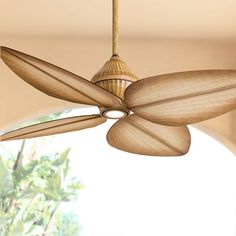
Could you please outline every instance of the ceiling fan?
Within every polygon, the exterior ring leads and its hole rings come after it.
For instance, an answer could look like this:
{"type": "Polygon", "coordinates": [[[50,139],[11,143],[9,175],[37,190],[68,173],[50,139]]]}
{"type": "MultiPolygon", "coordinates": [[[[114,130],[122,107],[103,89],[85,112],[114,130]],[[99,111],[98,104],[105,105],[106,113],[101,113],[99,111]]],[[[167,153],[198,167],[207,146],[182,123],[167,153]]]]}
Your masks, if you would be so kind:
{"type": "Polygon", "coordinates": [[[93,127],[103,123],[108,119],[119,119],[108,131],[107,140],[110,145],[124,151],[139,154],[157,156],[178,156],[186,154],[190,148],[191,139],[189,131],[186,125],[209,119],[230,111],[236,108],[236,70],[209,70],[181,72],[155,76],[139,80],[119,57],[118,52],[118,0],[113,0],[113,33],[112,56],[90,81],[56,66],[21,52],[1,46],[1,57],[5,64],[20,77],[35,88],[50,96],[75,103],[99,106],[100,114],[72,117],[42,123],[22,128],[8,132],[0,136],[0,141],[30,138],[74,131],[93,127]]]}

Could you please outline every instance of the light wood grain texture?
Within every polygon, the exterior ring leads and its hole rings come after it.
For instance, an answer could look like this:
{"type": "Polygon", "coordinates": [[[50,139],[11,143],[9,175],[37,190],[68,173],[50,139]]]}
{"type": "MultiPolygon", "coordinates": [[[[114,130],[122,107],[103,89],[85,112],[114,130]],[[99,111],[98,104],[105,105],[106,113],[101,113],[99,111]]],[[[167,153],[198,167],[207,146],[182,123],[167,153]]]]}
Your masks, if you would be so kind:
{"type": "Polygon", "coordinates": [[[174,73],[147,78],[136,82],[130,85],[125,92],[125,101],[128,107],[135,113],[153,122],[168,125],[182,125],[194,123],[209,119],[230,111],[236,108],[236,70],[207,70],[205,71],[195,71],[174,73]]]}
{"type": "Polygon", "coordinates": [[[32,138],[57,134],[80,130],[88,128],[91,128],[103,123],[107,120],[106,119],[99,115],[90,115],[86,116],[80,116],[68,118],[61,119],[37,124],[22,128],[3,134],[0,138],[1,141],[14,140],[21,139],[32,138]]]}
{"type": "Polygon", "coordinates": [[[1,57],[5,64],[20,77],[25,81],[37,89],[51,96],[68,101],[77,103],[100,106],[107,107],[119,107],[123,102],[117,97],[108,92],[83,78],[63,69],[39,59],[18,51],[4,47],[1,47],[1,57]]]}
{"type": "Polygon", "coordinates": [[[180,156],[186,154],[188,151],[190,146],[191,140],[190,134],[188,129],[186,126],[180,127],[166,126],[155,124],[144,119],[136,115],[131,115],[128,117],[120,120],[112,126],[107,135],[107,140],[110,145],[118,149],[128,152],[145,155],[156,156],[180,156]]]}

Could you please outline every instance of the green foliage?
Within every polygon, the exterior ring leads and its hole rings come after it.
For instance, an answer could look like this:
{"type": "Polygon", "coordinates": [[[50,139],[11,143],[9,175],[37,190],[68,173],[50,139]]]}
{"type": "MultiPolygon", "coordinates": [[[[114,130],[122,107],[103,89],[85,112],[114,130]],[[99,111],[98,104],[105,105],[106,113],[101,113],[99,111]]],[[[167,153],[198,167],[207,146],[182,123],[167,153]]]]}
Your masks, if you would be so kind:
{"type": "MultiPolygon", "coordinates": [[[[59,207],[62,202],[71,201],[77,197],[81,184],[73,178],[70,178],[69,173],[69,162],[68,155],[71,149],[67,149],[63,153],[50,156],[42,156],[39,160],[35,160],[15,170],[12,169],[13,164],[9,164],[9,159],[5,160],[0,157],[0,228],[1,236],[30,236],[51,235],[66,236],[69,234],[63,234],[58,232],[68,232],[64,230],[58,230],[68,218],[65,216],[61,215],[62,219],[57,218],[57,222],[62,222],[56,224],[56,228],[52,227],[53,234],[47,234],[51,226],[55,226],[52,223],[59,207]]],[[[71,230],[76,233],[68,235],[78,235],[78,223],[74,221],[66,222],[71,225],[71,230]]]]}
{"type": "Polygon", "coordinates": [[[14,187],[12,179],[12,174],[6,164],[0,156],[0,189],[1,189],[0,193],[0,197],[3,198],[12,193],[14,187]]]}
{"type": "Polygon", "coordinates": [[[77,222],[79,221],[78,217],[75,213],[71,212],[62,212],[64,213],[58,212],[55,217],[54,225],[55,225],[54,229],[52,231],[50,236],[77,236],[80,228],[77,222]]]}

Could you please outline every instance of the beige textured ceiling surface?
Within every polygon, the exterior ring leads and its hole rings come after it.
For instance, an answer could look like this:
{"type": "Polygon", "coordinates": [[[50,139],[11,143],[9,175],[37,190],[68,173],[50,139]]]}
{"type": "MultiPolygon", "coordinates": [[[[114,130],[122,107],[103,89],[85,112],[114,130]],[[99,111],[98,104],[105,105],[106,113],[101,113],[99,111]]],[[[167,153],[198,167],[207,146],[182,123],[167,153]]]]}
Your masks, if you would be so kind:
{"type": "MultiPolygon", "coordinates": [[[[121,32],[122,36],[155,37],[186,38],[224,38],[228,39],[236,36],[236,13],[235,15],[236,4],[235,0],[162,0],[120,0],[120,20],[121,32]]],[[[0,35],[37,35],[41,36],[46,35],[69,36],[107,36],[110,34],[111,20],[111,0],[71,0],[67,1],[63,0],[41,0],[39,1],[25,0],[18,1],[14,0],[0,0],[0,7],[1,11],[0,18],[0,35]]]]}

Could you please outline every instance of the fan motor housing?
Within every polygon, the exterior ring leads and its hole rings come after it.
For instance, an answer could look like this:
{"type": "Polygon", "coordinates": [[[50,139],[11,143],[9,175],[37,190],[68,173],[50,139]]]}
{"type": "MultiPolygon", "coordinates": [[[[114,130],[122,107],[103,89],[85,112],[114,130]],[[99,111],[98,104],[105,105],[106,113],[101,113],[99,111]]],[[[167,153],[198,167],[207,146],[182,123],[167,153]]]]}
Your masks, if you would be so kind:
{"type": "MultiPolygon", "coordinates": [[[[131,71],[128,67],[125,62],[120,59],[119,56],[112,56],[110,60],[106,62],[102,68],[95,74],[91,81],[97,85],[98,86],[117,96],[123,100],[124,102],[124,94],[127,87],[132,83],[138,80],[138,77],[134,74],[131,71]]],[[[100,111],[103,116],[107,118],[112,118],[107,115],[111,111],[118,111],[123,112],[124,116],[130,115],[129,114],[129,110],[123,102],[123,106],[118,108],[106,108],[100,107],[100,111]]]]}
{"type": "Polygon", "coordinates": [[[113,94],[124,100],[124,93],[127,87],[132,83],[138,80],[137,76],[131,72],[126,63],[119,58],[119,56],[112,56],[110,60],[106,62],[102,68],[95,74],[91,81],[93,82],[100,87],[101,87],[113,94]]]}

